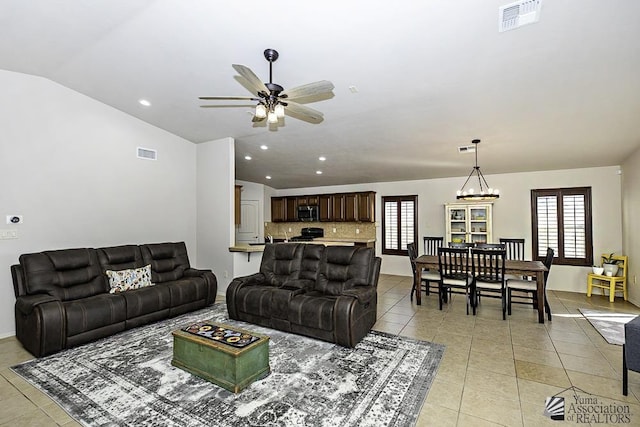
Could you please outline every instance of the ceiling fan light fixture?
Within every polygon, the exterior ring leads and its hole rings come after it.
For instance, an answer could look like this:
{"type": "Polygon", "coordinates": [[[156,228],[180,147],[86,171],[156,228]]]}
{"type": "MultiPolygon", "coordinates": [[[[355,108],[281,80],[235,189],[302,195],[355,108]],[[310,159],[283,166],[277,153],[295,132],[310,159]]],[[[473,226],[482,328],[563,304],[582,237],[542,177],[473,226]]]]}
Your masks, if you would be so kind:
{"type": "Polygon", "coordinates": [[[489,186],[480,169],[477,158],[478,156],[478,151],[477,144],[481,143],[480,139],[475,139],[471,142],[476,146],[475,153],[475,165],[460,190],[456,192],[456,197],[458,200],[471,201],[491,201],[499,198],[499,190],[489,186]],[[474,174],[477,179],[479,187],[479,193],[475,192],[474,188],[465,188],[474,174]]]}
{"type": "Polygon", "coordinates": [[[278,122],[278,117],[275,111],[269,111],[268,114],[268,118],[267,116],[268,123],[273,124],[277,124],[278,122]]]}
{"type": "Polygon", "coordinates": [[[267,117],[267,112],[266,107],[262,104],[258,104],[256,107],[255,116],[260,119],[263,119],[267,117]]]}
{"type": "Polygon", "coordinates": [[[285,109],[283,105],[281,104],[277,104],[274,109],[276,115],[280,120],[280,118],[284,118],[285,114],[285,109]]]}

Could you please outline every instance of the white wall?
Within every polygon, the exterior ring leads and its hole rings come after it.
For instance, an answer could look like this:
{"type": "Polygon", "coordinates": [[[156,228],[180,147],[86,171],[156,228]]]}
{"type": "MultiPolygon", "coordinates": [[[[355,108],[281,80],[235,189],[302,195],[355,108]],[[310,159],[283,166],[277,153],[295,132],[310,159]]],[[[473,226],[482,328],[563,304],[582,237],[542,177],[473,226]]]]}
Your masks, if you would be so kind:
{"type": "Polygon", "coordinates": [[[233,274],[233,255],[229,251],[235,240],[234,211],[234,177],[235,173],[234,152],[234,141],[231,137],[203,143],[197,145],[197,195],[198,267],[212,269],[218,280],[218,294],[224,294],[233,274]]]}
{"type": "Polygon", "coordinates": [[[0,101],[0,228],[18,230],[19,239],[0,241],[0,337],[15,334],[14,303],[10,265],[17,263],[19,254],[54,249],[147,243],[167,241],[186,241],[192,263],[196,258],[196,177],[194,169],[196,148],[194,144],[43,78],[0,70],[0,87],[4,88],[0,101]],[[136,159],[137,146],[158,150],[158,161],[136,159]],[[20,214],[24,216],[24,224],[12,226],[5,224],[6,214],[20,214]]]}
{"type": "Polygon", "coordinates": [[[640,148],[625,160],[622,166],[622,179],[623,183],[622,198],[623,202],[622,221],[623,253],[629,257],[628,280],[628,285],[629,300],[637,306],[640,306],[640,287],[637,282],[639,280],[640,270],[638,266],[640,262],[640,227],[638,227],[638,221],[640,218],[640,192],[638,191],[640,180],[640,148]]]}
{"type": "MultiPolygon", "coordinates": [[[[531,258],[530,189],[592,186],[594,254],[622,250],[621,202],[621,179],[617,167],[608,167],[511,174],[486,175],[487,181],[495,188],[500,188],[501,198],[494,203],[493,216],[493,235],[495,241],[500,237],[524,237],[526,241],[526,257],[531,258]]],[[[278,190],[275,195],[295,195],[358,191],[376,191],[376,221],[381,219],[381,196],[418,194],[419,236],[430,235],[445,235],[444,204],[455,202],[455,193],[464,181],[465,177],[453,178],[365,184],[278,190]]],[[[549,289],[554,289],[578,292],[585,292],[588,267],[553,266],[548,283],[549,289]]],[[[384,274],[412,275],[407,257],[384,255],[381,270],[384,274]]],[[[381,226],[377,223],[377,235],[376,252],[381,255],[381,226]]]]}

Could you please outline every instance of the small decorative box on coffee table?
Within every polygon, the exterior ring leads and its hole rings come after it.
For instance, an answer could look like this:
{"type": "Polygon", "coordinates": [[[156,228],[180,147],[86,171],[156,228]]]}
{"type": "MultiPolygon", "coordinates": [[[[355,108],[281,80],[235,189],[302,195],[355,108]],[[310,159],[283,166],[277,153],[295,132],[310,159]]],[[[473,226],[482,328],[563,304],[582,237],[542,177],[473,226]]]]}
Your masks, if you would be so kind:
{"type": "Polygon", "coordinates": [[[237,393],[256,380],[264,378],[270,373],[269,360],[269,337],[241,329],[236,327],[210,321],[202,321],[173,332],[174,344],[172,364],[191,373],[214,383],[232,392],[237,393]]]}

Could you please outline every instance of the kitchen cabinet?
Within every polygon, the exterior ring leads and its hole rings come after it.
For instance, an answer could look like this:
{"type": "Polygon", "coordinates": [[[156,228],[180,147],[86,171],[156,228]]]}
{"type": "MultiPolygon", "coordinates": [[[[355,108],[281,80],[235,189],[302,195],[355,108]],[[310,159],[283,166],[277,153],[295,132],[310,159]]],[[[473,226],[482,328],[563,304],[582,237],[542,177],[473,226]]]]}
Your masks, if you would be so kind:
{"type": "Polygon", "coordinates": [[[327,194],[318,196],[319,216],[319,221],[333,221],[333,199],[332,195],[327,194]]]}
{"type": "Polygon", "coordinates": [[[339,222],[345,221],[344,220],[345,196],[344,194],[335,194],[331,196],[332,200],[332,221],[339,222]]]}
{"type": "Polygon", "coordinates": [[[445,245],[449,242],[463,242],[486,243],[492,243],[492,203],[481,203],[467,204],[453,203],[445,205],[445,216],[446,228],[445,245]]]}
{"type": "Polygon", "coordinates": [[[353,222],[358,221],[358,193],[349,193],[344,195],[344,215],[343,220],[347,222],[353,222]]]}
{"type": "Polygon", "coordinates": [[[297,210],[298,202],[297,197],[285,197],[285,222],[291,222],[298,221],[297,214],[297,210]]]}
{"type": "Polygon", "coordinates": [[[271,197],[271,222],[284,222],[286,214],[286,197],[271,197]]]}
{"type": "Polygon", "coordinates": [[[356,219],[361,222],[375,222],[375,192],[363,192],[361,193],[357,193],[357,209],[358,214],[356,219]]]}
{"type": "Polygon", "coordinates": [[[272,222],[297,222],[297,207],[307,205],[318,206],[319,221],[324,222],[375,222],[375,192],[354,192],[351,193],[325,194],[302,196],[272,197],[272,222]]]}

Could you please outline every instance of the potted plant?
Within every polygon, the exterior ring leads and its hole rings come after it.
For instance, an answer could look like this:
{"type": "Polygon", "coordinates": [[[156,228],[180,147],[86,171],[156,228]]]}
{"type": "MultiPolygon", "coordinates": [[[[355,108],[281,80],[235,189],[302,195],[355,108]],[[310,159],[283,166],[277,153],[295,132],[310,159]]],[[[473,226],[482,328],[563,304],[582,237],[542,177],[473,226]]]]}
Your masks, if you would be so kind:
{"type": "Polygon", "coordinates": [[[614,258],[614,253],[612,253],[607,256],[602,255],[602,267],[603,265],[605,275],[610,276],[615,276],[618,270],[618,265],[620,261],[614,258]]]}

